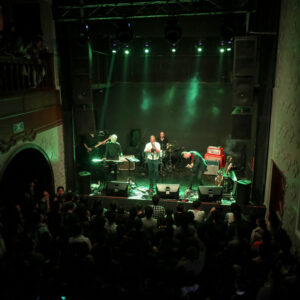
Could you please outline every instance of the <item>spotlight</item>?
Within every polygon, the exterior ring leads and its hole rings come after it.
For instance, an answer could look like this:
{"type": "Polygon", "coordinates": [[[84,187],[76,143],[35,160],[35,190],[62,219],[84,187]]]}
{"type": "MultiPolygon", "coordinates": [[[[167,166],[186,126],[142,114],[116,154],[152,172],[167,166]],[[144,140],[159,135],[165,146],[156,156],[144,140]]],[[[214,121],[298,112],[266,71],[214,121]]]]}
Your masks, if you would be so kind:
{"type": "Polygon", "coordinates": [[[114,55],[115,54],[118,52],[118,46],[116,41],[114,41],[113,43],[112,41],[111,50],[114,55]]]}
{"type": "Polygon", "coordinates": [[[129,55],[130,53],[129,45],[125,45],[124,49],[124,53],[125,55],[129,55]]]}
{"type": "Polygon", "coordinates": [[[171,48],[172,53],[175,53],[176,52],[176,48],[171,48]]]}
{"type": "Polygon", "coordinates": [[[145,43],[144,48],[144,52],[145,54],[149,54],[150,52],[149,43],[145,43]]]}
{"type": "Polygon", "coordinates": [[[226,51],[229,52],[232,50],[232,41],[230,40],[227,41],[227,46],[226,51]]]}
{"type": "Polygon", "coordinates": [[[222,41],[220,46],[219,51],[220,53],[224,53],[226,49],[226,46],[224,45],[224,41],[222,41]]]}
{"type": "Polygon", "coordinates": [[[79,40],[81,43],[85,43],[86,42],[90,39],[89,34],[88,32],[89,28],[88,24],[87,24],[83,22],[81,22],[79,26],[80,26],[79,29],[79,40]]]}
{"type": "Polygon", "coordinates": [[[198,46],[197,49],[198,54],[199,53],[203,51],[203,48],[198,46]]]}
{"type": "Polygon", "coordinates": [[[173,43],[177,43],[180,39],[182,34],[182,30],[180,26],[179,28],[178,21],[179,20],[174,19],[168,21],[166,26],[165,29],[165,36],[168,41],[173,44],[173,43]]]}

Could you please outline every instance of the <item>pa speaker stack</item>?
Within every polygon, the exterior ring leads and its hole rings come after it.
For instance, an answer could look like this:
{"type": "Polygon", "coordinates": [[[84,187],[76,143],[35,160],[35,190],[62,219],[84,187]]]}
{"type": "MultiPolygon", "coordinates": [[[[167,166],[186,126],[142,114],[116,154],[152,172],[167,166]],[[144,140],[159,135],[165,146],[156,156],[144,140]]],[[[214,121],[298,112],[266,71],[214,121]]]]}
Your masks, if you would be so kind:
{"type": "Polygon", "coordinates": [[[239,204],[249,204],[251,191],[251,181],[249,180],[239,180],[237,181],[236,198],[236,202],[239,204]]]}
{"type": "Polygon", "coordinates": [[[251,139],[252,115],[252,108],[254,101],[254,88],[257,64],[256,65],[257,39],[255,36],[245,36],[243,37],[236,37],[234,41],[234,52],[233,75],[233,88],[232,105],[233,109],[232,116],[232,139],[251,139]]]}
{"type": "Polygon", "coordinates": [[[78,177],[79,191],[80,194],[90,194],[91,192],[90,186],[91,184],[91,173],[87,171],[82,171],[78,173],[78,177]]]}

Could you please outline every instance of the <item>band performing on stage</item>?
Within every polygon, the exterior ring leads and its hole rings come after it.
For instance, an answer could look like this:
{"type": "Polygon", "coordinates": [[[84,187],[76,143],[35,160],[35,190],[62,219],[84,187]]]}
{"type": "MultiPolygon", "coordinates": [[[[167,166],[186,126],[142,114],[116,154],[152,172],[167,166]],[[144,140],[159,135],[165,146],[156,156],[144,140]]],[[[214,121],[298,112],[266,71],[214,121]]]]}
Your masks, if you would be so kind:
{"type": "MultiPolygon", "coordinates": [[[[149,138],[149,142],[145,144],[140,157],[136,157],[133,155],[123,155],[121,144],[117,141],[119,137],[115,134],[109,135],[102,132],[98,135],[96,131],[92,131],[84,138],[83,145],[88,155],[89,170],[93,173],[99,173],[100,168],[99,163],[103,167],[102,170],[105,175],[102,181],[119,181],[118,174],[122,164],[129,163],[126,168],[130,171],[130,162],[140,162],[148,176],[148,185],[147,187],[149,191],[155,191],[157,183],[162,183],[164,176],[170,175],[175,169],[178,162],[186,162],[184,166],[181,163],[181,170],[186,169],[190,170],[189,175],[185,174],[184,179],[188,178],[187,185],[186,194],[199,186],[208,185],[223,187],[225,193],[232,193],[234,184],[237,180],[234,171],[232,156],[227,155],[226,160],[223,147],[208,146],[206,154],[202,156],[198,151],[184,151],[182,146],[179,151],[177,146],[175,151],[175,145],[171,143],[163,131],[160,132],[157,140],[153,133],[149,138]],[[203,181],[204,174],[213,178],[209,183],[203,181]],[[93,165],[93,162],[98,162],[98,165],[93,165]]],[[[127,179],[130,179],[130,175],[127,179]]]]}

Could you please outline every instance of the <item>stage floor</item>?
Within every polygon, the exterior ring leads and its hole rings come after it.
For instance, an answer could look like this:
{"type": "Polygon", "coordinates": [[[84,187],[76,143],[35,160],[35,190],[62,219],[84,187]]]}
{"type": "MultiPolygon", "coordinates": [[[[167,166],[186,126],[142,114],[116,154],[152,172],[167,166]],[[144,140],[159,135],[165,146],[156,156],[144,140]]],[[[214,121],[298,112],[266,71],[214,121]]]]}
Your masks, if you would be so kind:
{"type": "MultiPolygon", "coordinates": [[[[129,200],[143,200],[150,201],[155,191],[149,191],[149,180],[145,169],[141,167],[138,167],[134,170],[129,171],[127,170],[118,170],[117,179],[113,181],[127,182],[130,182],[127,198],[129,200]]],[[[198,186],[194,185],[192,192],[187,195],[184,194],[189,185],[189,179],[191,173],[189,169],[181,167],[167,172],[166,171],[160,172],[160,183],[169,184],[180,184],[179,197],[176,201],[183,201],[188,203],[192,203],[198,199],[198,186]]],[[[93,174],[92,178],[91,189],[92,193],[89,196],[111,196],[105,194],[105,190],[107,181],[112,181],[114,179],[109,180],[106,176],[103,180],[103,176],[93,174]]],[[[219,202],[224,205],[231,205],[236,199],[230,194],[223,194],[222,200],[219,202]]],[[[203,182],[205,186],[214,186],[214,180],[215,176],[207,175],[203,175],[203,182]]]]}

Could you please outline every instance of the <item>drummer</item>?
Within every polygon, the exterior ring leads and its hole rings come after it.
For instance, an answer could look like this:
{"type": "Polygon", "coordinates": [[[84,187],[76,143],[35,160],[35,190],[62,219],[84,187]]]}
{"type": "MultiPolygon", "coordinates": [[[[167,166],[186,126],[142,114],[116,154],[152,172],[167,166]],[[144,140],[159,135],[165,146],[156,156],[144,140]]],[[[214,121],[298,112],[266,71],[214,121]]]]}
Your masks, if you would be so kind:
{"type": "Polygon", "coordinates": [[[159,142],[161,146],[161,150],[169,150],[169,143],[167,137],[166,137],[164,132],[160,132],[160,136],[158,142],[159,142]]]}
{"type": "Polygon", "coordinates": [[[166,138],[164,131],[160,132],[158,143],[159,142],[161,146],[161,154],[162,162],[163,166],[170,166],[171,164],[171,156],[169,150],[170,152],[170,146],[167,136],[166,138]]]}

